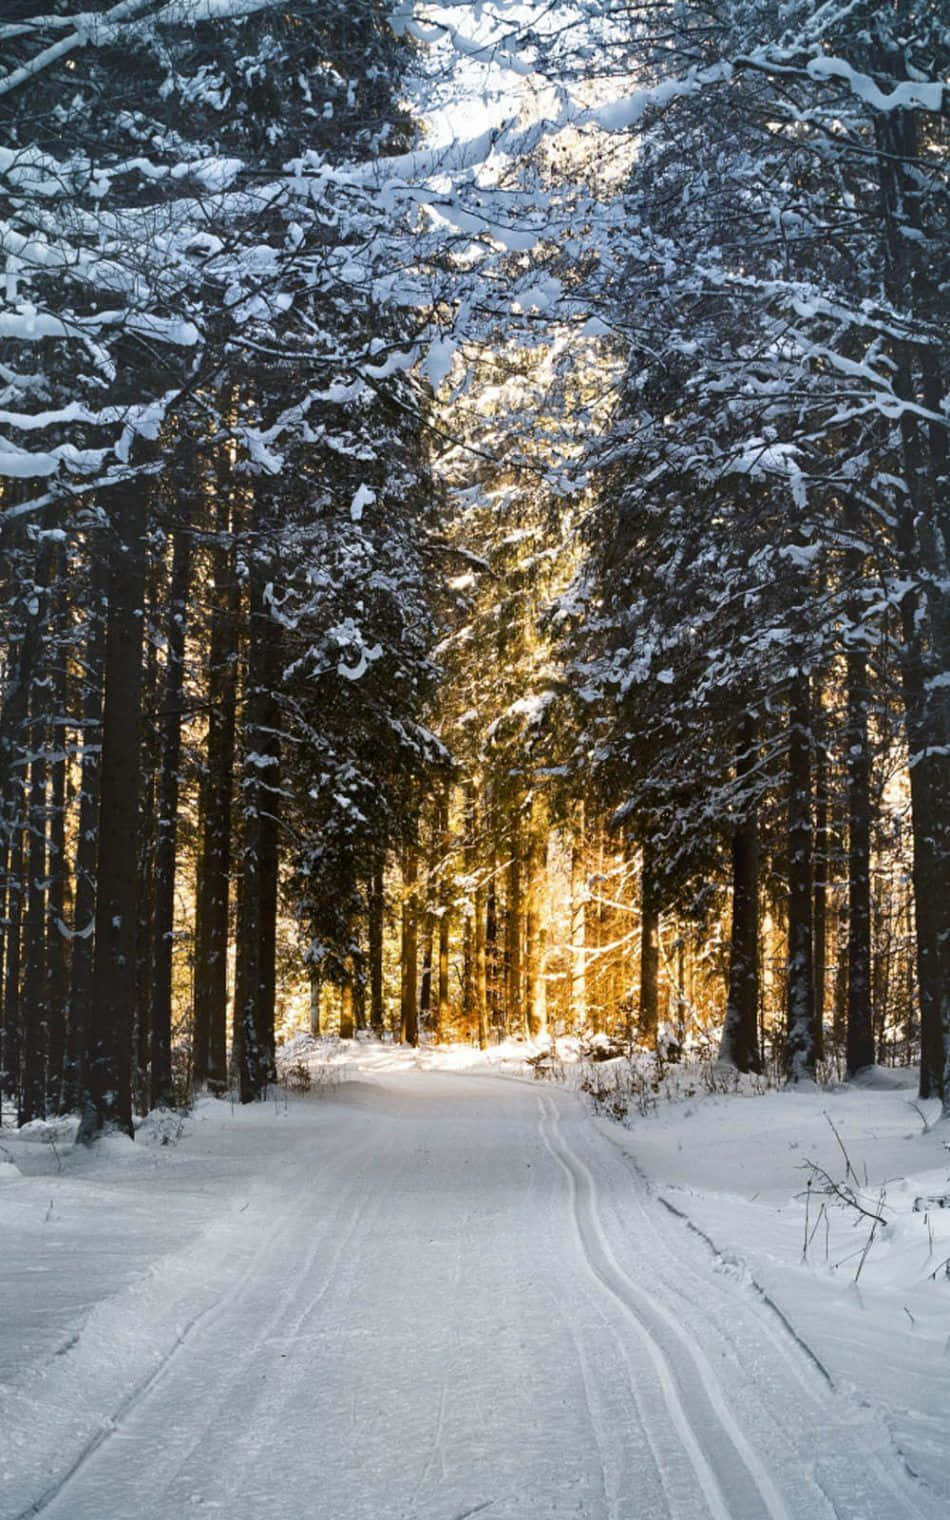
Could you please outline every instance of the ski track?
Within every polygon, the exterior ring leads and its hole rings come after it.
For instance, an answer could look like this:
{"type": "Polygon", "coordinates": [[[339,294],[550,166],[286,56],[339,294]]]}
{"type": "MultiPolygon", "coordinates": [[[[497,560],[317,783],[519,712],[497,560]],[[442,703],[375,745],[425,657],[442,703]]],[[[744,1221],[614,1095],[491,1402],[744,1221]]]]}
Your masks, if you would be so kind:
{"type": "MultiPolygon", "coordinates": [[[[816,1352],[799,1335],[784,1314],[758,1284],[742,1275],[730,1285],[717,1268],[721,1264],[728,1266],[712,1240],[668,1200],[652,1194],[649,1183],[627,1150],[614,1147],[632,1173],[637,1185],[629,1193],[625,1224],[642,1244],[645,1230],[665,1258],[669,1269],[656,1274],[658,1291],[677,1298],[677,1313],[685,1313],[696,1301],[720,1299],[726,1312],[713,1316],[718,1334],[730,1341],[740,1362],[746,1349],[731,1327],[738,1325],[747,1330],[749,1309],[759,1333],[807,1403],[811,1429],[823,1429],[832,1424],[855,1443],[859,1424],[869,1424],[866,1408],[857,1413],[834,1383],[816,1352]],[[687,1231],[704,1244],[703,1257],[683,1249],[682,1235],[687,1231]],[[730,1307],[738,1295],[746,1300],[746,1313],[736,1316],[730,1307]],[[707,1267],[711,1258],[714,1269],[712,1278],[707,1267]]],[[[884,1516],[901,1515],[925,1520],[930,1515],[929,1492],[916,1478],[897,1447],[883,1419],[869,1440],[863,1442],[865,1470],[874,1488],[887,1490],[894,1507],[882,1511],[884,1516]],[[894,1462],[881,1453],[884,1446],[894,1452],[894,1462]]],[[[815,1475],[835,1515],[861,1512],[841,1509],[841,1500],[815,1475]]],[[[801,1422],[802,1439],[809,1426],[801,1422]]],[[[783,1412],[787,1414],[791,1407],[787,1401],[783,1412]]]]}
{"type": "Polygon", "coordinates": [[[565,1140],[558,1124],[553,1100],[540,1098],[542,1139],[568,1178],[576,1240],[594,1280],[615,1301],[643,1343],[659,1377],[668,1413],[694,1468],[712,1520],[737,1520],[740,1515],[768,1517],[772,1520],[791,1520],[791,1513],[762,1464],[733,1419],[703,1351],[657,1303],[645,1304],[645,1296],[618,1264],[603,1231],[598,1211],[596,1182],[586,1165],[565,1140]],[[739,1468],[721,1457],[718,1462],[705,1449],[711,1445],[709,1411],[698,1409],[688,1411],[689,1390],[683,1387],[685,1380],[676,1376],[671,1359],[647,1321],[650,1307],[685,1350],[705,1394],[711,1412],[744,1468],[755,1492],[749,1494],[747,1484],[737,1484],[739,1468]]]}
{"type": "MultiPolygon", "coordinates": [[[[67,1470],[36,1500],[20,1511],[14,1520],[27,1520],[43,1514],[56,1515],[61,1499],[68,1505],[70,1488],[110,1439],[121,1434],[127,1421],[174,1370],[176,1363],[200,1331],[209,1332],[233,1305],[250,1282],[261,1276],[261,1269],[268,1256],[274,1255],[288,1226],[297,1215],[299,1206],[292,1203],[271,1226],[275,1233],[264,1240],[239,1278],[219,1299],[201,1309],[179,1333],[166,1356],[122,1401],[104,1424],[77,1455],[67,1470]]],[[[255,1336],[250,1348],[242,1354],[244,1362],[251,1360],[268,1338],[273,1327],[281,1324],[294,1293],[305,1282],[317,1259],[324,1238],[315,1236],[312,1249],[289,1293],[282,1293],[265,1329],[255,1336]]],[[[331,1274],[353,1231],[352,1224],[332,1259],[331,1274]]],[[[63,1513],[66,1518],[72,1513],[68,1508],[63,1513]]]]}
{"type": "Polygon", "coordinates": [[[631,1157],[589,1120],[578,1100],[496,1077],[411,1073],[349,1083],[329,1111],[321,1099],[323,1153],[298,1137],[275,1177],[276,1196],[260,1193],[257,1226],[264,1235],[232,1282],[188,1321],[159,1365],[125,1396],[59,1478],[9,1520],[169,1520],[217,1512],[242,1520],[459,1520],[480,1514],[492,1520],[940,1520],[939,1502],[903,1471],[873,1414],[826,1382],[801,1345],[745,1282],[717,1270],[717,1260],[658,1204],[631,1157]]]}

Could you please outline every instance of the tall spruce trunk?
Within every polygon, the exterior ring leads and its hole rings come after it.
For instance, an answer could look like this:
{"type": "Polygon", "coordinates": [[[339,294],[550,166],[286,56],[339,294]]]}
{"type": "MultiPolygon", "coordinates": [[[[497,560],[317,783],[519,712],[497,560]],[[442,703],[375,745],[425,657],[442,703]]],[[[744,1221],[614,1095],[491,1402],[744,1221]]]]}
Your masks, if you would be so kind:
{"type": "Polygon", "coordinates": [[[68,704],[67,655],[63,634],[68,608],[64,552],[59,547],[56,558],[57,613],[61,628],[58,647],[53,658],[51,676],[52,716],[50,731],[53,752],[50,763],[49,818],[49,882],[47,960],[47,1004],[49,1037],[48,1060],[48,1104],[53,1112],[63,1113],[65,1100],[69,986],[69,961],[67,915],[67,897],[70,883],[67,856],[67,712],[68,704]]]}
{"type": "MultiPolygon", "coordinates": [[[[18,650],[5,671],[0,710],[0,798],[3,808],[3,825],[8,837],[8,870],[6,874],[6,940],[4,960],[2,1043],[3,1091],[16,1098],[19,1114],[24,1080],[24,1059],[30,1060],[23,1047],[23,1018],[30,1026],[31,1015],[22,998],[21,977],[24,950],[23,937],[24,906],[30,895],[29,879],[23,879],[30,852],[23,833],[28,823],[31,737],[31,709],[48,635],[48,591],[53,550],[49,539],[43,540],[37,554],[32,578],[18,588],[22,605],[23,631],[18,650]]],[[[30,1073],[30,1087],[35,1088],[35,1076],[30,1073]]]]}
{"type": "Polygon", "coordinates": [[[251,566],[242,789],[242,847],[235,985],[234,1056],[242,1103],[259,1099],[275,1076],[276,919],[278,906],[280,749],[275,689],[280,667],[279,631],[267,602],[265,565],[255,561],[251,566]]]}
{"type": "Polygon", "coordinates": [[[26,735],[29,749],[23,918],[23,973],[21,1011],[22,1044],[19,1119],[21,1124],[47,1116],[48,1011],[47,952],[48,723],[49,627],[50,585],[54,553],[47,543],[38,555],[33,584],[37,627],[43,618],[47,639],[31,652],[26,688],[29,714],[26,735]]]}
{"type": "Polygon", "coordinates": [[[478,865],[478,840],[479,810],[478,793],[473,785],[466,791],[466,827],[465,864],[466,876],[475,882],[471,919],[467,921],[468,954],[466,964],[466,993],[471,1002],[471,1012],[479,1048],[486,1049],[488,1044],[488,999],[486,941],[486,893],[484,881],[478,865]]]}
{"type": "Polygon", "coordinates": [[[261,1053],[258,1045],[256,1007],[260,978],[260,879],[258,837],[259,814],[257,803],[258,781],[254,767],[246,768],[242,783],[242,802],[243,816],[240,823],[240,871],[237,887],[237,939],[235,965],[233,1035],[231,1053],[232,1069],[241,1104],[253,1102],[262,1097],[263,1087],[261,1053]]]}
{"type": "Polygon", "coordinates": [[[436,1042],[441,1041],[449,1016],[450,911],[445,882],[450,847],[449,824],[449,797],[447,788],[440,796],[438,817],[441,864],[439,880],[439,904],[437,978],[433,1034],[436,1042]]]}
{"type": "Polygon", "coordinates": [[[655,1047],[658,1035],[659,1009],[658,985],[659,977],[659,913],[651,841],[646,837],[642,843],[640,904],[641,908],[639,1016],[640,1034],[642,1040],[655,1047]]]}
{"type": "Polygon", "coordinates": [[[586,911],[587,895],[585,803],[581,800],[574,805],[571,823],[570,914],[570,1004],[571,1022],[575,1028],[583,1028],[587,1021],[586,981],[585,977],[586,945],[586,911]]]}
{"type": "Polygon", "coordinates": [[[546,879],[546,828],[544,812],[540,804],[536,803],[533,811],[526,863],[527,871],[526,894],[526,999],[529,1033],[534,1040],[547,1034],[546,966],[546,934],[544,890],[546,879]]]}
{"type": "Polygon", "coordinates": [[[160,736],[160,763],[154,871],[152,975],[150,1033],[150,1105],[172,1107],[175,1100],[172,1070],[172,996],[173,944],[182,717],[185,680],[185,653],[191,562],[191,536],[187,522],[174,533],[165,641],[166,659],[159,728],[160,736]]]}
{"type": "MultiPolygon", "coordinates": [[[[934,344],[895,341],[894,390],[905,405],[899,421],[906,493],[897,515],[896,537],[900,574],[907,587],[901,599],[903,690],[910,764],[917,972],[921,1034],[920,1096],[942,1098],[944,1113],[950,1113],[950,599],[945,590],[950,574],[950,493],[947,489],[947,425],[935,420],[926,427],[917,412],[920,402],[938,418],[945,386],[940,349],[934,344]]],[[[885,289],[898,306],[909,304],[913,313],[931,321],[942,314],[944,299],[930,266],[920,258],[924,240],[906,234],[923,230],[920,206],[924,182],[915,165],[920,156],[918,112],[898,110],[876,113],[877,169],[885,242],[885,289]]]]}
{"type": "Polygon", "coordinates": [[[488,881],[484,889],[484,932],[485,946],[486,1024],[490,1030],[498,1031],[500,1027],[499,1009],[500,955],[498,925],[497,854],[492,848],[488,881]]]}
{"type": "Polygon", "coordinates": [[[523,830],[520,812],[516,806],[512,814],[507,875],[506,930],[507,974],[507,1029],[509,1033],[528,1036],[528,1030],[524,991],[523,941],[524,927],[523,854],[523,830]]]}
{"type": "Polygon", "coordinates": [[[475,891],[474,914],[474,994],[479,1048],[486,1049],[489,1043],[488,967],[486,942],[487,908],[485,886],[480,882],[475,891]]]}
{"type": "Polygon", "coordinates": [[[829,857],[828,834],[829,808],[828,785],[828,759],[825,738],[825,726],[821,711],[821,699],[819,691],[814,702],[815,718],[815,790],[813,874],[813,941],[814,1011],[816,1059],[823,1059],[825,1052],[824,1023],[828,928],[828,865],[829,857]]]}
{"type": "MultiPolygon", "coordinates": [[[[475,934],[475,913],[474,902],[470,898],[466,905],[461,924],[462,938],[461,1012],[463,1026],[466,1036],[470,1037],[477,1026],[475,995],[475,963],[474,956],[475,934]]],[[[476,819],[475,790],[471,781],[467,781],[463,791],[462,804],[462,818],[463,838],[462,859],[466,880],[471,883],[475,873],[475,833],[476,819]]]]}
{"type": "Polygon", "coordinates": [[[718,1058],[742,1071],[762,1071],[758,1029],[759,981],[759,842],[758,809],[753,789],[756,760],[756,725],[752,714],[745,714],[734,764],[741,808],[732,832],[732,904],[727,1005],[718,1058]]]}
{"type": "Polygon", "coordinates": [[[232,801],[235,743],[237,635],[239,602],[234,550],[231,538],[229,491],[222,486],[211,558],[211,617],[208,690],[209,720],[205,772],[201,789],[200,831],[195,942],[195,1024],[194,1069],[196,1083],[206,1082],[210,1091],[221,1093],[227,1089],[227,972],[231,871],[232,801]]]}
{"type": "Polygon", "coordinates": [[[423,1028],[429,1026],[432,1000],[433,954],[435,935],[435,919],[431,909],[427,908],[424,917],[424,926],[422,940],[422,959],[419,998],[419,1011],[420,1021],[423,1028]]]}
{"type": "Polygon", "coordinates": [[[811,688],[808,673],[800,667],[792,679],[789,700],[788,797],[787,816],[788,892],[787,1001],[786,1069],[790,1080],[814,1079],[816,1058],[812,916],[813,865],[811,688]]]}
{"type": "Polygon", "coordinates": [[[281,626],[272,613],[267,591],[271,570],[259,571],[256,593],[261,613],[259,632],[260,652],[261,720],[258,736],[259,752],[265,762],[261,770],[259,843],[260,936],[259,994],[256,1007],[257,1036],[264,1082],[276,1082],[277,928],[280,888],[281,798],[282,767],[281,714],[277,695],[282,677],[283,644],[281,626]]]}
{"type": "Polygon", "coordinates": [[[352,967],[348,961],[340,992],[339,1038],[353,1040],[355,1033],[354,1002],[354,987],[352,967]]]}
{"type": "Polygon", "coordinates": [[[383,962],[385,904],[384,885],[385,852],[380,844],[373,849],[369,898],[368,939],[370,997],[370,1017],[371,1027],[378,1037],[383,1034],[385,1020],[383,962]]]}
{"type": "Polygon", "coordinates": [[[418,918],[416,897],[418,873],[418,851],[414,840],[405,845],[403,853],[403,890],[401,932],[401,1003],[400,1036],[402,1042],[417,1046],[419,1038],[418,1017],[418,918]]]}
{"type": "Polygon", "coordinates": [[[161,704],[159,659],[157,641],[152,634],[161,597],[159,567],[153,564],[147,577],[144,620],[148,635],[145,642],[142,678],[142,751],[140,764],[139,834],[138,838],[139,874],[137,897],[136,964],[136,1022],[134,1040],[133,1101],[142,1107],[149,1100],[150,1028],[153,963],[153,925],[158,807],[157,784],[160,765],[160,727],[153,718],[161,704]]]}
{"type": "Polygon", "coordinates": [[[21,976],[22,958],[22,908],[24,892],[24,835],[23,820],[14,818],[10,825],[12,832],[8,865],[3,997],[4,1008],[2,1064],[3,1068],[3,1093],[15,1101],[19,1113],[22,1082],[21,976]]]}
{"type": "Polygon", "coordinates": [[[103,553],[91,553],[90,603],[85,643],[81,709],[82,737],[77,831],[73,867],[74,890],[72,944],[70,972],[68,1050],[64,1100],[67,1108],[78,1108],[81,1097],[82,1063],[92,999],[97,866],[102,699],[104,672],[108,562],[103,553]]]}
{"type": "Polygon", "coordinates": [[[5,1023],[4,994],[7,939],[6,932],[8,905],[11,897],[10,866],[10,835],[6,810],[0,801],[0,1126],[2,1126],[2,1099],[7,1093],[7,1039],[5,1023]]]}
{"type": "Polygon", "coordinates": [[[136,1020],[136,948],[143,617],[146,575],[146,507],[142,484],[134,481],[113,489],[110,502],[110,546],[98,842],[93,991],[82,1065],[81,1121],[77,1138],[87,1144],[104,1128],[116,1127],[132,1136],[132,1043],[136,1020]]]}
{"type": "Polygon", "coordinates": [[[279,903],[280,847],[280,774],[279,757],[275,754],[273,767],[267,771],[261,797],[262,811],[259,836],[260,864],[260,933],[261,937],[259,995],[256,1008],[257,1034],[263,1077],[269,1083],[276,1081],[277,925],[279,903]]]}
{"type": "Polygon", "coordinates": [[[846,734],[848,835],[848,937],[847,944],[848,980],[846,1034],[846,1070],[849,1077],[874,1064],[875,1055],[873,1025],[871,960],[871,882],[870,859],[871,818],[871,771],[868,726],[869,689],[866,652],[863,646],[855,643],[847,653],[847,696],[848,704],[846,734]]]}
{"type": "Polygon", "coordinates": [[[26,892],[24,927],[22,1010],[22,1084],[19,1117],[21,1125],[47,1116],[48,1013],[47,948],[47,784],[48,774],[45,682],[33,684],[32,705],[30,778],[27,815],[26,892]]]}
{"type": "Polygon", "coordinates": [[[584,1003],[589,1026],[595,1033],[603,1029],[602,981],[603,963],[600,951],[603,942],[604,914],[602,899],[604,882],[604,827],[602,818],[598,817],[592,826],[588,826],[587,845],[587,893],[584,912],[586,952],[584,956],[584,1003]]]}
{"type": "MultiPolygon", "coordinates": [[[[267,708],[267,754],[272,762],[264,774],[261,795],[262,813],[260,823],[259,846],[260,852],[261,936],[259,997],[257,1007],[257,1033],[264,1078],[268,1082],[276,1081],[277,927],[279,904],[280,870],[280,806],[281,762],[276,701],[269,689],[267,708]]],[[[280,631],[274,623],[275,636],[280,631]]]]}
{"type": "Polygon", "coordinates": [[[321,1023],[321,1003],[322,981],[319,972],[314,966],[309,965],[309,1024],[310,1034],[316,1039],[322,1034],[321,1023]]]}

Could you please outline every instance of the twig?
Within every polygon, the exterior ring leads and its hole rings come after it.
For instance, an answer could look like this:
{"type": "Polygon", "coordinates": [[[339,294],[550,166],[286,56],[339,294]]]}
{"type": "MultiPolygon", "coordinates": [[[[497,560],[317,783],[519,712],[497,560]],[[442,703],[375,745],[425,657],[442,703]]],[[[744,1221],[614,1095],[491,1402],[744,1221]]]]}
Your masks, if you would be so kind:
{"type": "MultiPolygon", "coordinates": [[[[874,1239],[877,1228],[877,1222],[880,1216],[876,1216],[875,1221],[872,1225],[855,1273],[854,1283],[857,1283],[874,1239]]],[[[879,1207],[883,1207],[885,1192],[883,1186],[879,1196],[879,1207]]]]}
{"type": "Polygon", "coordinates": [[[846,1167],[846,1180],[850,1175],[857,1185],[859,1180],[855,1171],[851,1163],[850,1158],[839,1133],[829,1114],[825,1111],[824,1115],[837,1141],[842,1153],[846,1167]]]}
{"type": "MultiPolygon", "coordinates": [[[[887,1220],[883,1215],[871,1208],[866,1207],[860,1200],[859,1195],[846,1183],[836,1182],[823,1168],[809,1160],[802,1164],[813,1173],[808,1181],[808,1188],[812,1186],[813,1181],[816,1177],[822,1182],[822,1191],[828,1195],[837,1198],[844,1206],[854,1209],[860,1214],[882,1226],[886,1226],[887,1220]]],[[[878,1209],[883,1205],[883,1197],[879,1200],[878,1209]]]]}
{"type": "Polygon", "coordinates": [[[828,1220],[826,1203],[822,1202],[814,1225],[807,1239],[806,1252],[821,1224],[823,1218],[825,1219],[826,1227],[826,1260],[827,1258],[827,1244],[828,1220]]]}
{"type": "Polygon", "coordinates": [[[917,1102],[908,1099],[908,1105],[917,1113],[921,1120],[923,1133],[928,1133],[931,1127],[925,1115],[917,1102]]]}

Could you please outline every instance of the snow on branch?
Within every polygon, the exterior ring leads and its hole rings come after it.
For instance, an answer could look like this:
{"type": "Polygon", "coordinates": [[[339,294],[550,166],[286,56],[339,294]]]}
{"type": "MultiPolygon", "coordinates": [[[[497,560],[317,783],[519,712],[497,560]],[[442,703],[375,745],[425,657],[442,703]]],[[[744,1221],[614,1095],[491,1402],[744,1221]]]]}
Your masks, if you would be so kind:
{"type": "Polygon", "coordinates": [[[886,92],[868,75],[859,71],[841,57],[822,54],[811,57],[803,63],[784,63],[782,54],[763,48],[735,58],[735,67],[806,78],[822,83],[835,79],[841,79],[853,94],[873,111],[886,113],[896,110],[921,110],[938,113],[942,110],[944,94],[950,90],[950,84],[937,80],[904,80],[894,82],[893,88],[886,92]]]}

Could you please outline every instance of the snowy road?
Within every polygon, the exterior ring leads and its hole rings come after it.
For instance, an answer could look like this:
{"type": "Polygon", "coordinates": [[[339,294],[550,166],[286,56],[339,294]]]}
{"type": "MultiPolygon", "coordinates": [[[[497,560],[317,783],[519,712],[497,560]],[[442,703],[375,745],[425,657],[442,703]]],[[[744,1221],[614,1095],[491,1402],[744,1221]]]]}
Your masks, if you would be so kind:
{"type": "Polygon", "coordinates": [[[221,1235],[197,1241],[193,1254],[207,1273],[200,1308],[191,1277],[182,1275],[181,1331],[144,1380],[115,1398],[111,1414],[47,1483],[2,1516],[43,1514],[49,1520],[168,1520],[219,1513],[231,1520],[541,1520],[912,1520],[937,1520],[942,1505],[908,1475],[882,1423],[828,1381],[772,1308],[744,1281],[718,1270],[707,1248],[651,1198],[632,1165],[568,1094],[499,1079],[419,1072],[348,1082],[328,1096],[296,1104],[281,1149],[221,1235]],[[225,1269],[213,1251],[231,1252],[225,1269]]]}

